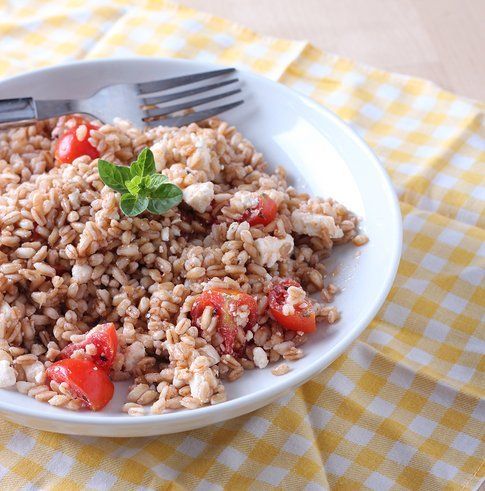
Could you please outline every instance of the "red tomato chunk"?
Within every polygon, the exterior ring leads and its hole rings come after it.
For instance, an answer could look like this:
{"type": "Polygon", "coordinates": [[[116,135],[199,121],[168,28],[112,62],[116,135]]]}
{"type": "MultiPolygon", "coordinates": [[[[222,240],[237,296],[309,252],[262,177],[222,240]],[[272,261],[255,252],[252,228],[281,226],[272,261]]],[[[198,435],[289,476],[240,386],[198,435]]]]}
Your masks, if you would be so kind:
{"type": "Polygon", "coordinates": [[[88,140],[90,131],[93,129],[98,129],[98,127],[76,116],[76,125],[73,127],[66,130],[59,138],[56,146],[55,155],[56,159],[62,163],[71,163],[77,158],[84,155],[87,155],[93,159],[97,159],[100,155],[98,151],[88,140]],[[84,125],[85,129],[82,128],[84,125]]]}
{"type": "Polygon", "coordinates": [[[72,343],[68,345],[60,352],[60,359],[66,359],[71,357],[75,351],[85,350],[88,345],[93,345],[97,351],[93,354],[85,353],[85,358],[91,360],[95,365],[101,369],[109,372],[114,361],[117,352],[118,342],[116,331],[113,323],[108,323],[97,326],[88,332],[84,341],[77,343],[72,343]]]}
{"type": "Polygon", "coordinates": [[[290,330],[308,332],[314,332],[316,329],[316,322],[314,310],[310,302],[306,301],[294,307],[294,313],[290,315],[285,315],[282,310],[288,296],[287,289],[291,286],[302,287],[299,283],[293,280],[287,279],[278,279],[274,281],[268,296],[269,306],[270,312],[274,319],[284,328],[290,330]]]}
{"type": "Polygon", "coordinates": [[[261,224],[261,225],[265,226],[274,221],[277,213],[278,207],[275,201],[268,196],[264,194],[258,198],[258,203],[255,207],[245,211],[242,216],[241,221],[246,221],[252,226],[261,224]]]}
{"type": "Polygon", "coordinates": [[[257,304],[255,299],[251,296],[247,294],[236,290],[214,288],[203,292],[198,296],[193,305],[191,312],[192,319],[200,328],[200,319],[206,307],[209,306],[213,308],[217,318],[217,330],[224,340],[222,353],[232,354],[235,350],[239,350],[244,346],[236,346],[236,339],[238,331],[238,326],[236,316],[239,310],[249,310],[248,319],[244,328],[246,331],[252,328],[257,322],[257,304]]]}
{"type": "Polygon", "coordinates": [[[47,370],[47,377],[54,382],[67,384],[68,391],[73,398],[82,400],[85,406],[94,411],[98,411],[107,405],[114,393],[114,386],[108,375],[115,359],[118,347],[117,333],[113,323],[106,323],[95,327],[87,333],[85,338],[82,342],[68,344],[61,352],[59,356],[60,360],[51,365],[47,370]]]}
{"type": "Polygon", "coordinates": [[[54,363],[47,369],[46,373],[49,380],[52,380],[60,384],[65,383],[71,396],[74,398],[82,400],[85,406],[94,411],[98,411],[105,407],[113,397],[114,390],[114,386],[105,370],[99,369],[91,360],[77,359],[65,359],[54,363]]]}

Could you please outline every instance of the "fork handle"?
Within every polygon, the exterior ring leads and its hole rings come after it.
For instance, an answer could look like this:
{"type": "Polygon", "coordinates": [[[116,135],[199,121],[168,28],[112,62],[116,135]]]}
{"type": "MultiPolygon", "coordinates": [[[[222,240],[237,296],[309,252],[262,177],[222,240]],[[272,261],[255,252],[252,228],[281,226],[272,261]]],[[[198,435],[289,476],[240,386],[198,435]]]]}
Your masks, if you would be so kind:
{"type": "Polygon", "coordinates": [[[76,112],[83,112],[79,106],[80,100],[35,100],[29,96],[24,98],[0,99],[0,129],[13,126],[23,126],[35,123],[37,121],[68,114],[72,114],[76,112]]]}
{"type": "Polygon", "coordinates": [[[37,118],[37,113],[35,103],[32,97],[26,97],[22,98],[0,99],[0,127],[7,127],[11,125],[17,126],[21,125],[32,124],[37,118]]]}

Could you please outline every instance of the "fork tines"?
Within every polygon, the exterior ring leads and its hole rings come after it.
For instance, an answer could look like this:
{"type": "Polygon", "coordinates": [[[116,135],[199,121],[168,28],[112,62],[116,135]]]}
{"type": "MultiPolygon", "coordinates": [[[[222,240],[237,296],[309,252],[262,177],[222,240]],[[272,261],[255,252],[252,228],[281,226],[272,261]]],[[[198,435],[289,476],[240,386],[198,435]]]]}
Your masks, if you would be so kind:
{"type": "Polygon", "coordinates": [[[193,95],[195,95],[228,85],[240,81],[236,78],[209,85],[183,91],[171,93],[165,95],[161,95],[152,97],[143,98],[142,100],[144,105],[148,106],[155,105],[179,99],[193,95]]]}
{"type": "MultiPolygon", "coordinates": [[[[185,114],[176,114],[182,111],[190,110],[195,107],[232,96],[241,92],[240,88],[201,98],[191,99],[191,96],[211,91],[240,81],[236,78],[176,92],[171,92],[142,98],[141,101],[144,111],[143,121],[150,126],[161,124],[172,126],[178,126],[185,125],[211,117],[241,104],[245,101],[240,100],[219,106],[185,114]],[[167,106],[160,105],[167,102],[181,100],[181,102],[167,106]]],[[[157,81],[135,84],[139,95],[149,94],[174,88],[229,74],[235,72],[234,68],[199,73],[157,81]]]]}
{"type": "Polygon", "coordinates": [[[193,74],[150,82],[144,82],[136,84],[139,95],[156,92],[185,85],[234,72],[235,68],[224,69],[193,74]]]}
{"type": "Polygon", "coordinates": [[[198,106],[204,104],[240,93],[242,89],[238,89],[230,91],[208,97],[198,99],[180,103],[158,109],[149,109],[145,111],[147,117],[151,118],[163,116],[183,110],[192,107],[198,106]]]}
{"type": "Polygon", "coordinates": [[[169,117],[171,118],[158,119],[146,122],[146,126],[156,126],[161,125],[172,127],[182,127],[194,122],[198,122],[215,116],[243,104],[243,99],[235,102],[208,109],[177,116],[169,117]]]}

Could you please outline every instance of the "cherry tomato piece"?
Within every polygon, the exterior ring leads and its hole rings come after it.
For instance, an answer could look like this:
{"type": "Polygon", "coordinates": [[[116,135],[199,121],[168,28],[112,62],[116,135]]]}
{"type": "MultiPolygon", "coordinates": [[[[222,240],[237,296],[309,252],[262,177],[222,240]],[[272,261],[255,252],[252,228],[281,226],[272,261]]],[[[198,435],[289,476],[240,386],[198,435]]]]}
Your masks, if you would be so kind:
{"type": "Polygon", "coordinates": [[[246,221],[252,226],[261,224],[261,225],[265,226],[272,222],[275,218],[277,213],[278,207],[275,201],[268,196],[264,194],[258,198],[258,203],[255,207],[245,211],[242,216],[241,221],[246,221]]]}
{"type": "Polygon", "coordinates": [[[98,368],[109,371],[114,361],[116,355],[118,344],[118,340],[114,324],[108,323],[99,325],[88,332],[84,341],[77,343],[71,343],[64,348],[59,355],[61,359],[66,359],[71,357],[74,351],[86,348],[89,343],[96,347],[96,353],[93,355],[86,355],[86,359],[90,359],[98,368]]]}
{"type": "Polygon", "coordinates": [[[247,322],[244,329],[249,330],[256,324],[258,317],[256,300],[251,296],[245,293],[230,289],[214,288],[203,292],[198,296],[193,305],[191,312],[192,319],[199,325],[201,316],[208,305],[213,308],[218,318],[217,325],[217,330],[224,339],[224,347],[223,352],[230,354],[234,353],[235,344],[238,328],[236,317],[237,312],[245,309],[249,310],[247,322]]]}
{"type": "Polygon", "coordinates": [[[74,117],[76,124],[75,126],[66,130],[59,138],[56,145],[55,156],[58,161],[62,163],[72,163],[77,158],[84,155],[87,155],[93,159],[98,158],[100,155],[97,149],[88,141],[90,129],[97,129],[98,127],[86,121],[79,117],[74,117]],[[83,125],[85,125],[87,129],[85,136],[82,140],[79,140],[77,132],[78,128],[83,125]]]}
{"type": "Polygon", "coordinates": [[[270,312],[274,319],[285,329],[290,330],[308,332],[314,332],[316,329],[316,323],[315,314],[311,303],[306,300],[299,305],[294,306],[295,313],[286,316],[283,312],[283,306],[288,295],[287,290],[290,286],[302,287],[299,283],[290,279],[275,280],[269,293],[268,300],[270,312]]]}
{"type": "Polygon", "coordinates": [[[90,360],[78,359],[66,359],[56,362],[49,367],[46,372],[48,379],[59,383],[67,383],[69,394],[74,398],[81,399],[88,408],[94,411],[98,411],[105,407],[113,397],[114,389],[114,385],[105,371],[100,369],[90,360]]]}

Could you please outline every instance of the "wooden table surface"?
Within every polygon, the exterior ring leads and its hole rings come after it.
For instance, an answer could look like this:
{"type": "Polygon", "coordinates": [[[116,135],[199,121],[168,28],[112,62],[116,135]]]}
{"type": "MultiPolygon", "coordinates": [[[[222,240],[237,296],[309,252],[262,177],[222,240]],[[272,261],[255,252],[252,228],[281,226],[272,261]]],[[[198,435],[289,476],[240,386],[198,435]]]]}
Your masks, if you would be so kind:
{"type": "Polygon", "coordinates": [[[426,78],[453,92],[480,100],[485,102],[485,0],[180,0],[182,4],[236,21],[264,34],[287,38],[308,40],[319,48],[388,70],[426,78]]]}

